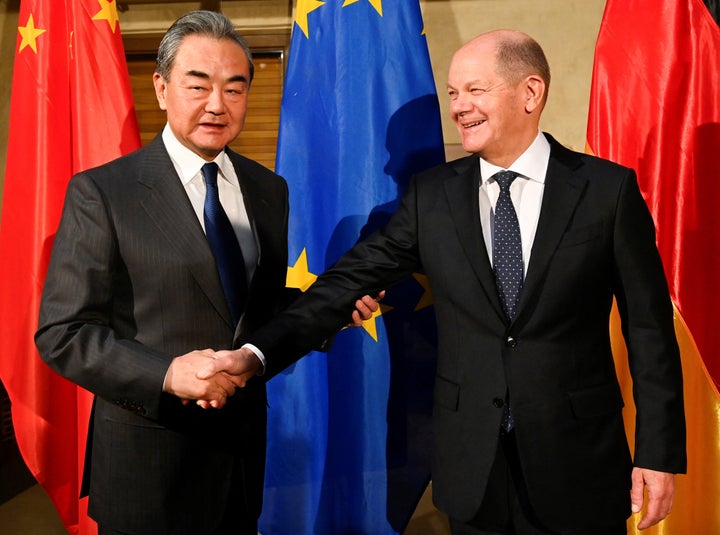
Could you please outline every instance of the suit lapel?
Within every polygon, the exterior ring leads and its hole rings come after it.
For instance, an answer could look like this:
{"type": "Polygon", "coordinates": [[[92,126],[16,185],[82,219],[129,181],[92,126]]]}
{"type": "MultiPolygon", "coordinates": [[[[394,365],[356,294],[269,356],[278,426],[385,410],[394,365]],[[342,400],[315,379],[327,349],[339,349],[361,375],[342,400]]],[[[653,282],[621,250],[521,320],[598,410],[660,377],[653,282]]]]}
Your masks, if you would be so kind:
{"type": "MultiPolygon", "coordinates": [[[[231,150],[227,149],[226,151],[232,161],[240,186],[243,198],[244,207],[246,211],[256,243],[258,256],[256,269],[263,260],[263,255],[262,246],[265,241],[267,225],[265,223],[267,217],[277,217],[278,214],[273,214],[267,201],[263,195],[263,190],[257,186],[256,182],[250,173],[247,172],[241,158],[231,150]]],[[[252,293],[254,276],[250,283],[250,290],[252,293]]]]}
{"type": "Polygon", "coordinates": [[[470,156],[459,161],[455,167],[457,174],[445,181],[445,190],[458,237],[466,254],[489,301],[501,317],[505,318],[498,294],[495,278],[488,255],[482,231],[479,210],[480,167],[477,156],[470,156]]]}
{"type": "Polygon", "coordinates": [[[201,226],[159,135],[147,148],[145,162],[140,172],[138,181],[147,189],[148,194],[143,196],[140,202],[144,209],[168,242],[175,248],[181,257],[194,259],[188,266],[198,284],[225,321],[232,326],[232,321],[212,254],[201,226]]]}
{"type": "MultiPolygon", "coordinates": [[[[229,149],[225,149],[232,162],[241,188],[244,204],[255,240],[258,257],[256,261],[255,272],[249,285],[248,308],[263,307],[263,303],[267,303],[267,278],[259,274],[274,271],[278,265],[287,266],[287,257],[281,258],[271,251],[277,250],[276,245],[287,251],[286,238],[278,234],[276,229],[287,227],[279,224],[279,218],[287,218],[288,214],[279,212],[277,200],[268,197],[274,193],[263,182],[263,175],[258,169],[255,163],[229,149]]],[[[236,326],[235,339],[247,330],[247,317],[244,313],[236,326]]],[[[265,173],[272,174],[270,170],[264,170],[265,173]]]]}
{"type": "Polygon", "coordinates": [[[539,288],[558,245],[575,211],[587,181],[579,177],[574,171],[581,163],[577,155],[561,145],[550,136],[545,134],[551,144],[551,152],[545,184],[541,209],[536,234],[516,319],[519,320],[528,304],[536,300],[535,295],[539,288]]]}

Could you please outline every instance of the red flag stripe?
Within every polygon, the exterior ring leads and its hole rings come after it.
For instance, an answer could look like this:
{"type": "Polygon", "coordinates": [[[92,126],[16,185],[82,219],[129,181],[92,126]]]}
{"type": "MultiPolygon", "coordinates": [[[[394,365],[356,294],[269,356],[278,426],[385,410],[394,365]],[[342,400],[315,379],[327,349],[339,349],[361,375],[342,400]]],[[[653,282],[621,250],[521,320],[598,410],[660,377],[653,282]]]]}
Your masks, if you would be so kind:
{"type": "Polygon", "coordinates": [[[637,169],[641,188],[655,218],[658,243],[664,262],[673,300],[688,325],[708,369],[715,382],[720,384],[720,330],[714,325],[719,312],[715,280],[720,270],[720,211],[716,208],[720,193],[720,100],[716,94],[720,83],[720,29],[701,0],[642,0],[626,1],[608,0],[597,44],[591,96],[588,142],[594,153],[637,169]]]}

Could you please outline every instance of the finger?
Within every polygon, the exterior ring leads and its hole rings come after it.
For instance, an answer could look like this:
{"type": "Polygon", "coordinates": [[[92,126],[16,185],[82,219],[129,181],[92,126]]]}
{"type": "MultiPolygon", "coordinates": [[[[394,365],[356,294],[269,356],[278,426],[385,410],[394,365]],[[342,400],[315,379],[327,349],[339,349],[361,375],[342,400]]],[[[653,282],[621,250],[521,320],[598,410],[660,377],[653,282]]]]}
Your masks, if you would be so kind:
{"type": "Polygon", "coordinates": [[[644,499],[644,480],[641,471],[636,468],[634,468],[632,472],[632,485],[630,494],[631,496],[631,509],[633,513],[637,513],[642,510],[644,499]]]}
{"type": "Polygon", "coordinates": [[[226,374],[222,372],[229,381],[232,382],[235,388],[245,388],[248,377],[245,374],[241,375],[232,375],[226,374]]]}
{"type": "Polygon", "coordinates": [[[366,296],[361,299],[356,300],[355,305],[355,311],[364,319],[368,319],[371,317],[373,310],[369,303],[374,303],[375,309],[377,308],[377,303],[368,296],[366,296]]]}
{"type": "Polygon", "coordinates": [[[196,403],[198,406],[204,409],[207,409],[211,407],[209,402],[206,400],[197,400],[196,403]]]}
{"type": "Polygon", "coordinates": [[[363,319],[361,318],[360,314],[356,309],[354,312],[353,310],[351,317],[352,317],[352,321],[349,325],[352,327],[358,327],[362,326],[363,319]]]}
{"type": "Polygon", "coordinates": [[[638,529],[643,530],[656,524],[662,520],[667,516],[667,511],[662,513],[663,506],[652,500],[648,500],[648,507],[646,513],[638,524],[638,529]]]}
{"type": "Polygon", "coordinates": [[[219,398],[211,400],[210,403],[211,407],[218,409],[222,408],[225,404],[227,400],[227,396],[220,396],[219,398]]]}
{"type": "Polygon", "coordinates": [[[367,295],[362,297],[361,302],[365,309],[370,313],[377,311],[379,307],[378,300],[367,295]]]}

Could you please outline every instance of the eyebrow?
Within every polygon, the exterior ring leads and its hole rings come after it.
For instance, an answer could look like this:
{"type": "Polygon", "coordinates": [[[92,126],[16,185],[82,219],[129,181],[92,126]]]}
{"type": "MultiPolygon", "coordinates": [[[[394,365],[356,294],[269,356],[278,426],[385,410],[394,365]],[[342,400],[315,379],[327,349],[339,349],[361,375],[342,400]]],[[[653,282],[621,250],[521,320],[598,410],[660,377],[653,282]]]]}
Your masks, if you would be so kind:
{"type": "MultiPolygon", "coordinates": [[[[190,71],[186,71],[185,75],[199,78],[204,79],[209,79],[210,75],[202,71],[192,70],[188,70],[190,71]]],[[[234,75],[229,78],[226,82],[236,82],[247,83],[248,81],[247,77],[243,75],[234,75]]]]}
{"type": "Polygon", "coordinates": [[[193,70],[185,71],[185,75],[188,76],[196,77],[205,79],[209,79],[209,74],[205,73],[205,72],[193,70]]]}

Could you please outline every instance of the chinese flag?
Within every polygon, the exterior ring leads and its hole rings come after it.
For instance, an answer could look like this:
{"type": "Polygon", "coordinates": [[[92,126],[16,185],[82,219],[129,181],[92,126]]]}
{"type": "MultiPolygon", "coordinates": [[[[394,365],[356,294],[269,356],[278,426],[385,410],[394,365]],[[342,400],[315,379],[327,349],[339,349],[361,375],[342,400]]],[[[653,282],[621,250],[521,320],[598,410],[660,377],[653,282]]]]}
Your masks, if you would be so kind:
{"type": "MultiPolygon", "coordinates": [[[[683,362],[688,440],[688,475],[678,477],[673,511],[666,521],[644,533],[665,534],[720,533],[720,508],[716,507],[720,489],[720,401],[716,385],[720,382],[720,303],[717,280],[720,269],[720,115],[720,27],[702,0],[608,0],[596,46],[588,128],[588,150],[637,170],[641,189],[655,219],[658,245],[662,256],[676,313],[675,324],[683,362]]],[[[618,358],[618,374],[625,383],[627,404],[631,387],[625,358],[618,358]]],[[[617,355],[622,357],[625,350],[616,334],[617,355]]],[[[628,434],[633,437],[633,418],[629,418],[628,434]]],[[[632,534],[636,523],[632,518],[628,525],[632,534]]],[[[614,333],[620,333],[616,321],[612,326],[614,333]]]]}
{"type": "Polygon", "coordinates": [[[139,147],[140,143],[120,31],[115,0],[21,0],[12,90],[9,135],[0,238],[0,324],[3,330],[0,340],[0,376],[11,398],[13,422],[19,448],[30,471],[49,494],[70,533],[95,533],[94,523],[86,517],[86,503],[78,498],[92,395],[54,374],[41,360],[33,344],[40,298],[56,226],[59,222],[66,186],[72,174],[115,158],[139,147]]]}

